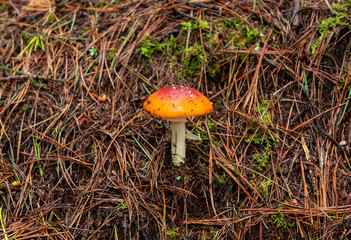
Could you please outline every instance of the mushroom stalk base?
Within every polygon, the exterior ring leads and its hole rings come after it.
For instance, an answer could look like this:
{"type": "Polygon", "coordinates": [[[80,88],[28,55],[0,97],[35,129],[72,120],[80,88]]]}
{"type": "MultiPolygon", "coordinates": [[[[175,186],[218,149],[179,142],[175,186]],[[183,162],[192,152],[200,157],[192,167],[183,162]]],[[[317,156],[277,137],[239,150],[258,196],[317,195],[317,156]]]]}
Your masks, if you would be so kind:
{"type": "Polygon", "coordinates": [[[170,124],[170,128],[172,132],[172,142],[171,146],[172,160],[174,165],[176,166],[180,166],[184,161],[186,152],[185,141],[185,134],[186,130],[185,127],[185,123],[184,121],[180,122],[172,122],[171,120],[170,124]]]}

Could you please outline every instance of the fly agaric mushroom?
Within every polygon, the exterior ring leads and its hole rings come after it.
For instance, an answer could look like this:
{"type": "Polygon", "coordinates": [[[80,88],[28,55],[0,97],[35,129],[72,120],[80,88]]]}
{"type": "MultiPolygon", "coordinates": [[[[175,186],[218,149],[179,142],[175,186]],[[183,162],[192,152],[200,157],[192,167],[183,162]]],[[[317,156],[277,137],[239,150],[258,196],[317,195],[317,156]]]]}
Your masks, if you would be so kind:
{"type": "Polygon", "coordinates": [[[177,166],[184,162],[186,150],[185,145],[185,139],[189,133],[186,133],[185,123],[187,117],[203,115],[212,112],[213,108],[212,104],[205,96],[195,89],[178,85],[171,86],[166,86],[150,95],[146,100],[143,105],[144,110],[148,112],[152,115],[170,121],[170,128],[172,132],[172,138],[171,151],[173,164],[177,166]]]}

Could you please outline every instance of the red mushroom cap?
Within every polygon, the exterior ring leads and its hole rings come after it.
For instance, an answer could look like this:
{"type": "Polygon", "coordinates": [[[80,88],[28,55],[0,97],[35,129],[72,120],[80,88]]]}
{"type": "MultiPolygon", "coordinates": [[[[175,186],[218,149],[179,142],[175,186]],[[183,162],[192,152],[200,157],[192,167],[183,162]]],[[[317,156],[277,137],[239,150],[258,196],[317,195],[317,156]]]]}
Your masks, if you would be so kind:
{"type": "Polygon", "coordinates": [[[172,86],[166,86],[150,95],[145,101],[143,106],[144,110],[148,112],[152,115],[158,117],[169,120],[202,115],[209,113],[213,111],[213,106],[211,102],[202,94],[198,91],[191,88],[178,85],[174,85],[172,86]]]}

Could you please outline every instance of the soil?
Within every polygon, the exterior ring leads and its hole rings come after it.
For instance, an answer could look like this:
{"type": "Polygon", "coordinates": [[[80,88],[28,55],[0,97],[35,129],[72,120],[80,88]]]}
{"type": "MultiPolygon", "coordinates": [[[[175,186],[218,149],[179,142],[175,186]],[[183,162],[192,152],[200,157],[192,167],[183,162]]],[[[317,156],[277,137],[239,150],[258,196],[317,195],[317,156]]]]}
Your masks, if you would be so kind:
{"type": "Polygon", "coordinates": [[[87,1],[12,0],[0,2],[0,201],[1,239],[351,239],[351,233],[351,123],[350,119],[351,75],[351,4],[347,1],[181,1],[131,1],[127,0],[87,1]],[[179,167],[172,165],[171,136],[168,122],[143,111],[143,103],[150,94],[167,85],[183,85],[199,90],[213,102],[214,111],[205,116],[191,117],[186,124],[188,129],[201,136],[202,141],[187,141],[186,162],[179,167]]]}

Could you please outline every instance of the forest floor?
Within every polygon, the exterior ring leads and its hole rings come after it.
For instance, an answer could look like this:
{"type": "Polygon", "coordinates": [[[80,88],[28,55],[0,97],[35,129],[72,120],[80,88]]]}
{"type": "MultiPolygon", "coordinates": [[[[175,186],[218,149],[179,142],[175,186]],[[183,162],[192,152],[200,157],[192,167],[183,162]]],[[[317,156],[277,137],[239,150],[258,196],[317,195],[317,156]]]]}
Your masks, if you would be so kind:
{"type": "Polygon", "coordinates": [[[0,0],[0,239],[351,239],[351,106],[351,2],[346,0],[267,1],[255,0],[242,1],[180,0],[175,1],[121,0],[98,1],[0,0]],[[202,141],[187,141],[186,162],[179,167],[172,165],[169,123],[144,111],[143,103],[150,94],[164,86],[174,84],[198,89],[213,102],[214,111],[205,116],[188,118],[187,128],[202,137],[202,141]]]}

